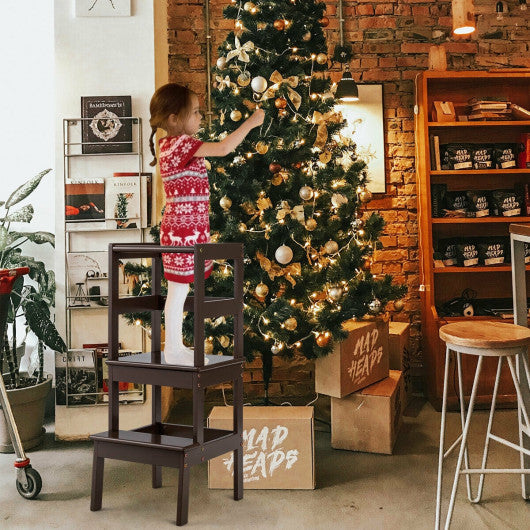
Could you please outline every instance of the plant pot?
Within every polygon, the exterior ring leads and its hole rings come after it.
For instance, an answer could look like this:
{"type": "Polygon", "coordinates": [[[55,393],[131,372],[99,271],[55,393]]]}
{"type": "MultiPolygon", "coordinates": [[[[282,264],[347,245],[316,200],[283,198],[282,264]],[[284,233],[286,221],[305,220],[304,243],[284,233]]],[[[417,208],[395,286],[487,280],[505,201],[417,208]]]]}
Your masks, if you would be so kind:
{"type": "MultiPolygon", "coordinates": [[[[44,431],[43,427],[46,399],[52,387],[52,379],[50,375],[47,375],[47,379],[41,383],[30,387],[18,389],[7,390],[8,397],[13,413],[24,449],[28,450],[37,446],[42,442],[44,431]]],[[[3,411],[0,415],[0,453],[13,453],[14,451],[3,411]]]]}

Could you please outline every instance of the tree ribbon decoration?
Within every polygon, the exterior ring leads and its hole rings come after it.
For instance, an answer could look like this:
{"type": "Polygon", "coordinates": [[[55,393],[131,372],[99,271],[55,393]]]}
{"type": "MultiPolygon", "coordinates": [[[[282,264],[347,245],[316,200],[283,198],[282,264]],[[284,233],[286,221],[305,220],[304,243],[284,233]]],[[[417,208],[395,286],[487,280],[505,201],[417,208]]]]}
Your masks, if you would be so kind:
{"type": "Polygon", "coordinates": [[[319,111],[314,111],[312,119],[312,123],[317,124],[318,126],[317,131],[317,135],[313,146],[318,148],[322,148],[325,146],[328,136],[328,132],[326,123],[329,122],[340,123],[342,120],[342,114],[332,110],[322,115],[319,111]]]}
{"type": "Polygon", "coordinates": [[[270,261],[261,251],[257,251],[256,256],[262,269],[268,273],[270,279],[272,280],[276,277],[284,276],[286,280],[290,282],[293,287],[296,285],[296,282],[292,276],[301,276],[301,263],[294,263],[282,268],[277,264],[270,261]]]}
{"type": "Polygon", "coordinates": [[[228,62],[236,56],[240,61],[248,63],[250,60],[249,56],[247,52],[253,51],[255,47],[253,41],[248,41],[241,45],[239,38],[235,35],[235,49],[229,52],[226,57],[226,62],[228,62]]]}
{"type": "Polygon", "coordinates": [[[229,75],[226,75],[224,79],[220,76],[216,75],[215,78],[218,84],[217,89],[222,92],[223,91],[225,87],[230,89],[231,83],[229,75]]]}
{"type": "Polygon", "coordinates": [[[304,209],[303,205],[299,205],[295,206],[292,211],[287,201],[281,201],[279,210],[276,216],[278,220],[284,219],[287,215],[291,215],[292,218],[302,223],[305,223],[304,209]]]}
{"type": "Polygon", "coordinates": [[[283,78],[279,71],[275,70],[271,75],[269,79],[275,84],[267,90],[262,98],[262,100],[271,98],[276,96],[275,91],[280,87],[282,83],[287,83],[288,96],[296,110],[299,110],[302,100],[300,94],[294,90],[298,85],[299,80],[298,76],[290,76],[287,78],[283,78]]]}

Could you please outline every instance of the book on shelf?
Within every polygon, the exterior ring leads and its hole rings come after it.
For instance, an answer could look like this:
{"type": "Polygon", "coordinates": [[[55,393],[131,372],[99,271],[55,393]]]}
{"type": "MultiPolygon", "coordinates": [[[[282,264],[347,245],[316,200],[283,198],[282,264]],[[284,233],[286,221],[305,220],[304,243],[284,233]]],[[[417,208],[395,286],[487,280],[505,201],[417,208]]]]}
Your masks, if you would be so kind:
{"type": "Polygon", "coordinates": [[[430,146],[431,168],[433,170],[441,170],[441,162],[440,145],[439,136],[433,134],[430,138],[430,146]]]}
{"type": "MultiPolygon", "coordinates": [[[[108,402],[108,381],[109,379],[107,362],[108,358],[108,343],[100,343],[96,344],[84,344],[83,347],[94,347],[96,362],[97,379],[98,385],[99,401],[104,403],[108,402]]],[[[119,402],[144,402],[144,392],[145,386],[142,384],[132,383],[120,381],[118,386],[119,392],[119,402]]],[[[122,349],[120,342],[118,353],[119,358],[130,356],[141,352],[141,350],[122,349]]]]}
{"type": "Polygon", "coordinates": [[[152,172],[144,172],[140,173],[136,172],[116,172],[112,175],[115,177],[132,177],[136,176],[140,177],[141,201],[141,226],[143,229],[152,225],[152,172]]]}
{"type": "Polygon", "coordinates": [[[105,184],[103,179],[70,179],[65,182],[65,219],[67,223],[83,223],[87,222],[104,224],[105,216],[105,184]]]}
{"type": "Polygon", "coordinates": [[[487,104],[496,105],[509,104],[509,100],[504,97],[488,96],[486,97],[473,97],[468,100],[468,105],[472,106],[475,105],[487,104]]]}
{"type": "Polygon", "coordinates": [[[81,96],[82,136],[82,154],[107,153],[129,153],[133,151],[132,136],[132,115],[131,96],[81,96]]]}
{"type": "Polygon", "coordinates": [[[509,120],[511,117],[511,110],[508,109],[507,111],[475,111],[467,116],[468,120],[509,120]]]}
{"type": "Polygon", "coordinates": [[[520,139],[521,149],[518,155],[518,167],[525,169],[530,169],[530,132],[526,133],[522,133],[520,139]]]}
{"type": "Polygon", "coordinates": [[[478,104],[471,105],[471,109],[474,111],[493,111],[497,112],[506,111],[511,112],[509,107],[510,103],[507,102],[503,103],[487,102],[477,103],[478,104]]]}
{"type": "Polygon", "coordinates": [[[69,349],[67,353],[57,352],[55,354],[56,394],[56,405],[80,405],[95,404],[97,401],[97,382],[95,358],[95,349],[84,348],[82,349],[69,349]]]}
{"type": "Polygon", "coordinates": [[[530,110],[527,109],[520,106],[516,104],[512,103],[511,106],[511,110],[513,117],[517,120],[530,120],[530,110]]]}
{"type": "Polygon", "coordinates": [[[67,252],[67,260],[69,287],[67,307],[99,307],[108,305],[108,253],[105,251],[67,252]]]}
{"type": "Polygon", "coordinates": [[[105,179],[105,209],[106,227],[116,229],[125,229],[140,228],[141,224],[141,177],[137,176],[127,176],[118,178],[110,177],[105,179]]]}

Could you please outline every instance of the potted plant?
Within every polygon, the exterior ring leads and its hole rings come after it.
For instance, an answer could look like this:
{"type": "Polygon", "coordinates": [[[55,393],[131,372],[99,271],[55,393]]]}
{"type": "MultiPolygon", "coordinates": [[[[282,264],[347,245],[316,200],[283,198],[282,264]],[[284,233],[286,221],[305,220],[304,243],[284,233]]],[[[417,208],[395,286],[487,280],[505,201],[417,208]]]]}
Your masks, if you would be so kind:
{"type": "MultiPolygon", "coordinates": [[[[52,387],[52,376],[44,373],[43,366],[44,345],[55,351],[66,352],[67,348],[52,319],[49,308],[55,306],[55,276],[53,271],[47,270],[44,263],[24,254],[21,247],[26,242],[55,245],[55,239],[53,234],[41,231],[31,232],[13,230],[12,223],[30,223],[35,209],[31,204],[20,205],[35,189],[46,174],[52,170],[46,169],[17,188],[6,201],[0,201],[0,269],[6,269],[29,266],[29,273],[27,277],[19,277],[15,282],[9,301],[8,317],[5,329],[0,330],[4,338],[4,347],[0,353],[0,369],[8,368],[4,378],[8,392],[8,396],[25,449],[38,445],[42,439],[44,411],[46,398],[52,387]],[[25,338],[32,332],[36,338],[35,346],[38,362],[35,370],[31,367],[37,363],[29,363],[29,369],[25,372],[20,371],[20,361],[25,349],[17,346],[17,327],[15,322],[20,319],[25,319],[25,338]]],[[[13,452],[3,414],[0,414],[0,452],[13,452]]]]}

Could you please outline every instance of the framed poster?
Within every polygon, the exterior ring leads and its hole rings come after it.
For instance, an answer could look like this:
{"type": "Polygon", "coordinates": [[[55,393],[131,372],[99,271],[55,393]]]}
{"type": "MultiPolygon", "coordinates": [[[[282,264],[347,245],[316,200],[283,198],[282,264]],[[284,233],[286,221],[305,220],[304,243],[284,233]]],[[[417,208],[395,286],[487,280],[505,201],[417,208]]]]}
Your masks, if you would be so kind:
{"type": "Polygon", "coordinates": [[[131,16],[131,0],[75,0],[75,17],[101,17],[124,16],[131,16]]]}
{"type": "Polygon", "coordinates": [[[384,136],[383,105],[383,84],[358,84],[359,96],[359,102],[337,104],[335,108],[341,111],[347,122],[346,126],[341,130],[341,135],[351,140],[357,147],[356,152],[358,157],[366,162],[369,181],[367,187],[373,193],[385,193],[385,159],[384,136]]]}

